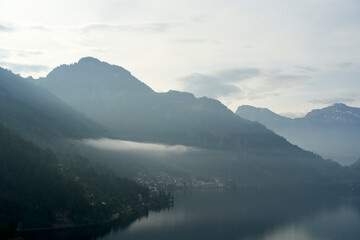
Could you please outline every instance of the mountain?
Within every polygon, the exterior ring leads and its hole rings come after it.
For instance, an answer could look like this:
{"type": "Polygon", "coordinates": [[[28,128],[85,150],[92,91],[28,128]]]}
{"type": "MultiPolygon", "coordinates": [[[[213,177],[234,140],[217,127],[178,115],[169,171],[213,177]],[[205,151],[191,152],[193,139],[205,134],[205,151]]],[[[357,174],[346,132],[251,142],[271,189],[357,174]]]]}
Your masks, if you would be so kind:
{"type": "Polygon", "coordinates": [[[291,147],[284,139],[274,134],[259,124],[239,118],[218,101],[206,98],[195,98],[192,94],[175,91],[170,91],[166,93],[158,93],[134,77],[126,70],[121,67],[102,62],[94,58],[89,57],[81,59],[78,63],[68,65],[61,65],[49,73],[46,78],[37,80],[41,86],[48,89],[63,101],[118,133],[121,138],[140,141],[150,141],[171,144],[181,144],[200,147],[224,149],[239,149],[243,147],[259,146],[266,147],[291,147]]]}
{"type": "Polygon", "coordinates": [[[323,124],[332,124],[345,125],[345,124],[349,126],[351,125],[360,127],[360,108],[350,107],[344,104],[340,103],[337,103],[333,105],[322,109],[313,110],[306,115],[305,118],[306,119],[313,122],[317,122],[323,124]]]}
{"type": "MultiPolygon", "coordinates": [[[[42,87],[46,88],[66,103],[89,116],[105,126],[112,129],[118,138],[136,141],[163,143],[169,145],[179,144],[199,148],[203,150],[194,154],[181,155],[174,160],[164,159],[156,162],[149,160],[151,156],[144,156],[140,164],[148,162],[150,166],[157,165],[162,169],[176,171],[180,169],[194,175],[234,177],[244,184],[254,185],[259,184],[319,184],[338,183],[344,180],[344,170],[338,164],[324,159],[287,142],[285,138],[278,136],[260,124],[239,117],[218,101],[204,97],[196,98],[192,93],[173,91],[158,93],[133,76],[124,68],[106,63],[94,58],[86,57],[73,64],[59,66],[52,71],[44,78],[34,80],[42,87]]],[[[122,170],[129,165],[140,161],[132,161],[128,164],[120,164],[119,155],[115,155],[108,165],[115,169],[117,164],[121,165],[122,170]]],[[[104,164],[107,158],[100,154],[99,158],[104,164]]]]}
{"type": "MultiPolygon", "coordinates": [[[[351,178],[353,182],[353,186],[359,186],[360,186],[360,158],[358,158],[357,161],[352,164],[348,167],[348,171],[351,178]]],[[[359,190],[359,187],[358,188],[357,190],[359,190]]]]}
{"type": "Polygon", "coordinates": [[[288,122],[292,120],[291,119],[286,117],[284,117],[273,112],[266,108],[256,108],[252,106],[246,105],[244,105],[237,108],[236,114],[245,119],[252,121],[258,122],[264,125],[270,129],[272,129],[272,126],[275,126],[284,124],[288,124],[288,122]],[[266,122],[266,124],[263,123],[266,122]]]}
{"type": "Polygon", "coordinates": [[[96,137],[102,136],[107,134],[105,129],[82,113],[72,108],[64,103],[47,90],[30,82],[29,80],[24,79],[8,70],[0,68],[0,122],[11,128],[16,130],[24,136],[33,140],[46,141],[58,138],[73,138],[96,137]]]}
{"type": "Polygon", "coordinates": [[[305,117],[293,119],[283,117],[274,113],[267,109],[251,107],[252,106],[241,106],[237,109],[236,114],[243,118],[261,123],[278,134],[288,139],[291,143],[296,144],[307,150],[315,152],[327,158],[331,158],[343,164],[348,165],[360,156],[360,149],[359,145],[360,139],[360,108],[350,107],[344,104],[338,103],[322,109],[311,110],[305,117]]]}

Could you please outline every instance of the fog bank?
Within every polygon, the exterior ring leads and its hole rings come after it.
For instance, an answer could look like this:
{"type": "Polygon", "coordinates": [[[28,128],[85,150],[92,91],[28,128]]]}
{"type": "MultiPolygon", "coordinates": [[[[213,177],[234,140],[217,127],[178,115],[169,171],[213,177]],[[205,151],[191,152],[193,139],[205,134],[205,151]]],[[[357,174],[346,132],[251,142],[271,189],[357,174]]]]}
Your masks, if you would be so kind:
{"type": "Polygon", "coordinates": [[[148,143],[128,141],[116,139],[102,138],[98,139],[85,139],[81,140],[81,143],[87,146],[105,150],[124,152],[145,153],[157,155],[177,154],[178,155],[184,154],[190,151],[194,151],[196,148],[187,147],[183,145],[168,145],[156,143],[148,143]]]}

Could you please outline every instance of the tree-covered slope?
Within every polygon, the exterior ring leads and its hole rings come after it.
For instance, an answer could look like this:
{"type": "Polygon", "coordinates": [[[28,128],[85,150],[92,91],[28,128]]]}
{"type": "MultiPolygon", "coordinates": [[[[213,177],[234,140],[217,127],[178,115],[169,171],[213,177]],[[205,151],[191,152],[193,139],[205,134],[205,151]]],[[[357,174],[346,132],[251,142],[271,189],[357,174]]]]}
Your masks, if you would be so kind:
{"type": "MultiPolygon", "coordinates": [[[[0,125],[0,229],[5,226],[14,226],[18,223],[22,223],[22,228],[35,227],[49,227],[55,224],[81,224],[98,223],[110,220],[115,215],[120,216],[132,212],[141,210],[145,206],[150,204],[148,188],[140,185],[129,179],[116,177],[108,171],[97,165],[94,165],[85,159],[77,157],[71,157],[58,159],[52,152],[43,150],[39,148],[30,142],[26,141],[10,130],[0,125]]],[[[4,232],[0,231],[0,237],[4,232]]]]}
{"type": "Polygon", "coordinates": [[[357,191],[360,191],[360,158],[358,158],[356,162],[355,162],[351,165],[348,168],[349,173],[353,182],[353,184],[357,189],[357,191]]]}

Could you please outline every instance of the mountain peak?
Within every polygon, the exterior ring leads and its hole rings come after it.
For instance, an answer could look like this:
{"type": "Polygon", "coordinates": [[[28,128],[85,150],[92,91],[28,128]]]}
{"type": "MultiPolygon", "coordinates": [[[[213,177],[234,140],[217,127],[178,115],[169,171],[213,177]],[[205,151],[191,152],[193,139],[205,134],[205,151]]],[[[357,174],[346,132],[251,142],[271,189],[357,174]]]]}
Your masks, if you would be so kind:
{"type": "Polygon", "coordinates": [[[134,90],[151,93],[152,89],[136,78],[127,70],[120,66],[107,63],[93,57],[82,57],[78,62],[71,64],[65,64],[57,67],[48,74],[45,81],[40,82],[42,86],[49,89],[49,90],[57,88],[57,96],[68,95],[69,91],[80,92],[85,90],[84,86],[87,86],[88,95],[89,94],[94,97],[98,94],[106,92],[110,95],[120,91],[136,91],[134,90]]]}
{"type": "Polygon", "coordinates": [[[350,107],[343,103],[337,103],[333,104],[332,106],[329,106],[337,109],[347,108],[350,107]]]}
{"type": "Polygon", "coordinates": [[[305,118],[308,119],[329,123],[340,123],[338,122],[347,123],[359,123],[360,121],[360,109],[358,108],[348,106],[342,103],[335,103],[334,105],[320,109],[317,109],[313,110],[306,115],[305,118]]]}
{"type": "Polygon", "coordinates": [[[131,75],[131,72],[120,66],[116,65],[110,64],[106,62],[96,58],[95,57],[87,56],[87,57],[80,58],[78,62],[70,65],[71,66],[76,66],[87,69],[87,71],[95,71],[93,72],[106,71],[115,72],[124,74],[131,75]],[[88,68],[90,67],[91,69],[88,68]]]}
{"type": "Polygon", "coordinates": [[[254,115],[252,114],[261,115],[265,116],[265,115],[278,118],[286,118],[284,117],[279,115],[273,112],[267,108],[260,108],[248,105],[240,105],[235,113],[241,116],[243,114],[248,115],[246,114],[254,115]]]}
{"type": "Polygon", "coordinates": [[[286,120],[288,120],[288,118],[279,115],[266,108],[259,108],[247,105],[241,105],[243,106],[239,106],[236,112],[237,115],[245,119],[259,122],[265,125],[268,123],[271,125],[286,120]]]}
{"type": "Polygon", "coordinates": [[[84,64],[93,63],[100,63],[102,62],[98,59],[90,56],[86,57],[84,57],[79,60],[78,62],[79,64],[86,63],[84,64]]]}
{"type": "Polygon", "coordinates": [[[242,105],[238,107],[237,111],[247,110],[248,111],[266,112],[271,113],[269,112],[273,113],[273,112],[266,108],[260,108],[248,105],[242,105]]]}

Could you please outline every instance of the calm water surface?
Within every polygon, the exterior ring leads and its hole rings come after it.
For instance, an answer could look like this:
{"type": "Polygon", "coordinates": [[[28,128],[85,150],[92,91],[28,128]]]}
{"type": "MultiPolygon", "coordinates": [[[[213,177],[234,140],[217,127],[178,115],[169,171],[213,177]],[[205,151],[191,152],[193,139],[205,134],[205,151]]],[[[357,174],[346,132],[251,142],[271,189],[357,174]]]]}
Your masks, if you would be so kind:
{"type": "Polygon", "coordinates": [[[69,239],[108,240],[122,239],[127,240],[145,240],[149,239],[164,240],[194,240],[204,239],[209,240],[213,239],[230,240],[354,240],[360,240],[360,197],[352,194],[348,194],[305,189],[255,189],[257,190],[225,191],[208,191],[176,192],[175,197],[175,206],[171,209],[158,212],[151,212],[140,218],[134,217],[126,219],[114,226],[104,226],[97,228],[47,232],[30,236],[24,236],[26,240],[52,239],[57,240],[69,239]]]}
{"type": "Polygon", "coordinates": [[[360,239],[360,199],[353,196],[341,197],[337,194],[320,193],[316,191],[298,191],[294,190],[288,191],[277,190],[258,191],[221,192],[216,191],[181,193],[175,195],[176,202],[173,209],[160,212],[150,212],[148,216],[135,221],[127,229],[112,231],[97,240],[134,239],[212,239],[277,240],[281,239],[292,240],[317,240],[360,239]]]}

